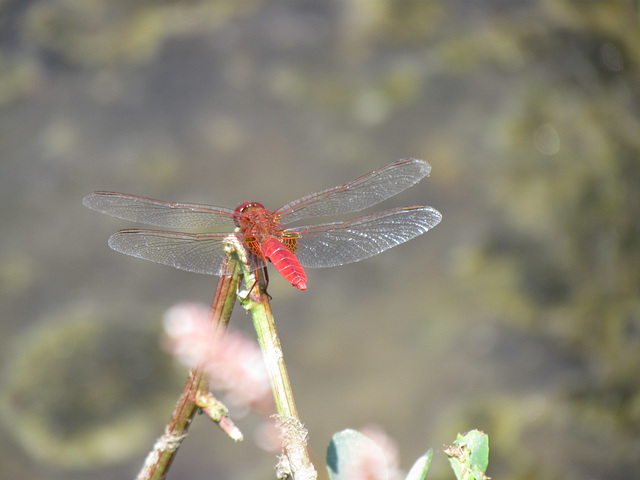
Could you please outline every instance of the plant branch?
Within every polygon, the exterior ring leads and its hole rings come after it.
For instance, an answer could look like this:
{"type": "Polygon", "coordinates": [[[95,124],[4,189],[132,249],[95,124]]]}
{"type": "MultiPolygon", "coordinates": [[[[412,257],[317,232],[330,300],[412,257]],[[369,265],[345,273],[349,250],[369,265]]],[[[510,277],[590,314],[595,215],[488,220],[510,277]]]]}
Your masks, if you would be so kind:
{"type": "Polygon", "coordinates": [[[307,432],[298,417],[291,386],[285,364],[283,354],[277,333],[268,295],[266,294],[264,284],[257,279],[255,273],[245,269],[245,285],[252,285],[249,292],[239,292],[240,301],[244,308],[251,312],[273,391],[277,412],[276,423],[281,435],[283,454],[277,467],[278,478],[285,478],[289,477],[298,480],[308,480],[317,478],[317,473],[310,460],[307,448],[307,432]]]}
{"type": "MultiPolygon", "coordinates": [[[[148,455],[142,468],[138,475],[136,480],[155,480],[164,479],[169,468],[181,443],[186,437],[189,426],[196,412],[200,408],[222,428],[235,441],[242,440],[242,434],[227,415],[227,408],[209,392],[208,380],[206,376],[202,364],[190,370],[189,377],[170,420],[163,435],[157,440],[152,450],[148,455]]],[[[236,292],[243,274],[237,273],[220,277],[210,312],[210,331],[212,338],[223,333],[228,323],[235,302],[236,292]]],[[[226,259],[226,271],[240,271],[235,256],[228,255],[226,259]]]]}

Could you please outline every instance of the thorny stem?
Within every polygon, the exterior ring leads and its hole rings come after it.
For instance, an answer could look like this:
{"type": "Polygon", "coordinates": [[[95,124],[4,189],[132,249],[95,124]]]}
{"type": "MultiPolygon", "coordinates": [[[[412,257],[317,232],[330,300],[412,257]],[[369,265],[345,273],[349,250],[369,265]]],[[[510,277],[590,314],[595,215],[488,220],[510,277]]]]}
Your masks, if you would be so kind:
{"type": "Polygon", "coordinates": [[[244,308],[251,312],[273,391],[277,412],[276,423],[281,435],[283,454],[277,467],[278,478],[292,478],[296,480],[309,480],[317,478],[317,473],[312,464],[306,447],[307,441],[307,432],[298,417],[291,386],[285,364],[270,305],[269,298],[264,289],[264,285],[256,279],[255,274],[245,269],[245,285],[252,285],[249,292],[239,292],[239,299],[244,308]]]}
{"type": "MultiPolygon", "coordinates": [[[[138,475],[136,480],[155,480],[164,479],[181,443],[186,437],[189,426],[196,412],[201,408],[208,415],[233,439],[237,441],[242,439],[242,434],[228,417],[226,407],[209,392],[208,381],[201,364],[190,371],[189,377],[170,420],[163,435],[157,440],[152,450],[148,455],[142,468],[138,475]]],[[[243,274],[220,276],[210,314],[210,328],[212,336],[221,334],[227,326],[235,301],[236,291],[243,274]]],[[[237,261],[235,256],[226,256],[227,271],[237,271],[237,261]]]]}

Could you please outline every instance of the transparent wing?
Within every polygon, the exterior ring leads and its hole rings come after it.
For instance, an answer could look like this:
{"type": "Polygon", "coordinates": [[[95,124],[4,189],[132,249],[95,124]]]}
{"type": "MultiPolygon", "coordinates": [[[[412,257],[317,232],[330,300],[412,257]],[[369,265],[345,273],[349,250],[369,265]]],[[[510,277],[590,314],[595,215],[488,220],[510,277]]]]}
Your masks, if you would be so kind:
{"type": "MultiPolygon", "coordinates": [[[[223,275],[235,273],[223,269],[223,262],[225,255],[225,239],[230,235],[235,235],[238,241],[243,242],[240,234],[196,234],[162,231],[129,229],[119,231],[111,236],[108,243],[111,248],[119,252],[139,258],[166,265],[179,269],[192,272],[215,275],[223,275]]],[[[251,270],[266,266],[264,260],[248,251],[251,270]]]]}
{"type": "Polygon", "coordinates": [[[87,207],[96,211],[119,218],[151,225],[164,227],[186,229],[195,229],[222,226],[234,226],[234,211],[226,208],[206,205],[183,203],[171,203],[139,196],[113,192],[101,192],[93,192],[83,198],[83,204],[87,207]]]}
{"type": "Polygon", "coordinates": [[[429,174],[431,166],[425,161],[414,159],[404,159],[373,171],[345,184],[306,196],[289,203],[276,211],[279,222],[284,225],[308,217],[350,213],[359,211],[379,203],[399,193],[413,185],[429,174]]]}
{"type": "Polygon", "coordinates": [[[291,241],[296,256],[304,267],[330,267],[359,261],[380,253],[426,232],[438,224],[442,217],[438,211],[430,207],[419,207],[403,207],[367,215],[351,220],[310,226],[299,230],[293,229],[286,230],[294,237],[299,235],[295,242],[291,241]]]}

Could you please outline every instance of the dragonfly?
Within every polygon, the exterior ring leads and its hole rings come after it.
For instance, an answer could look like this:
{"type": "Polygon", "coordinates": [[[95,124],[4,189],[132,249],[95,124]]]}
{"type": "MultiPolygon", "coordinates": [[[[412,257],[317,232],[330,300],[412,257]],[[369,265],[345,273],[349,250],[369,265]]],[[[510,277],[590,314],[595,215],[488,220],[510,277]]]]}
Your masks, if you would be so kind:
{"type": "Polygon", "coordinates": [[[431,166],[425,161],[409,158],[384,166],[344,184],[308,195],[293,201],[274,211],[268,210],[259,202],[244,202],[234,210],[205,204],[173,203],[135,195],[99,190],[84,197],[83,204],[90,209],[125,220],[183,231],[132,229],[119,230],[107,242],[112,249],[125,254],[191,272],[216,275],[232,275],[225,260],[231,235],[244,250],[249,272],[265,268],[269,260],[285,279],[300,290],[308,288],[305,267],[316,268],[339,266],[369,258],[426,232],[441,222],[442,214],[430,206],[399,207],[362,216],[349,220],[285,228],[284,226],[309,217],[318,217],[358,212],[375,205],[405,190],[430,174],[431,166]],[[226,226],[225,232],[211,231],[226,226]]]}

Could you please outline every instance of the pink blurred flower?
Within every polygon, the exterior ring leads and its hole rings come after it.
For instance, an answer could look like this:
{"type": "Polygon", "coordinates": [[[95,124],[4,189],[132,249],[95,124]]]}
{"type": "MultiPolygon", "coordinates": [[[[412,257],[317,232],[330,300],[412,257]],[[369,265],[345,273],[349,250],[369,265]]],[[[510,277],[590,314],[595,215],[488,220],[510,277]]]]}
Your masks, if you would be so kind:
{"type": "Polygon", "coordinates": [[[202,364],[209,378],[210,385],[213,390],[225,391],[224,401],[230,406],[238,408],[250,407],[264,415],[271,414],[274,409],[269,380],[260,349],[256,342],[249,340],[239,332],[227,330],[222,336],[210,328],[209,309],[204,305],[193,303],[181,303],[170,308],[164,315],[165,349],[190,368],[202,364]]]}
{"type": "Polygon", "coordinates": [[[254,433],[254,441],[258,447],[265,451],[274,453],[280,451],[282,448],[281,432],[276,423],[273,417],[267,419],[258,426],[254,433]]]}
{"type": "Polygon", "coordinates": [[[396,441],[392,438],[380,427],[376,425],[370,425],[362,428],[360,432],[369,438],[373,443],[373,445],[361,444],[361,448],[353,452],[350,464],[350,470],[348,478],[351,480],[399,480],[405,477],[399,466],[399,456],[398,447],[396,441]]]}

